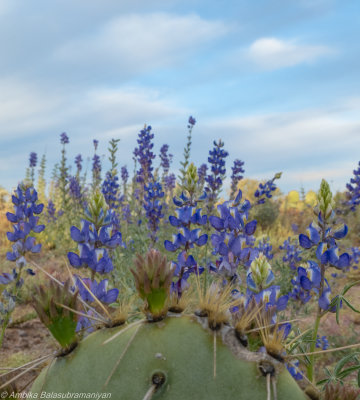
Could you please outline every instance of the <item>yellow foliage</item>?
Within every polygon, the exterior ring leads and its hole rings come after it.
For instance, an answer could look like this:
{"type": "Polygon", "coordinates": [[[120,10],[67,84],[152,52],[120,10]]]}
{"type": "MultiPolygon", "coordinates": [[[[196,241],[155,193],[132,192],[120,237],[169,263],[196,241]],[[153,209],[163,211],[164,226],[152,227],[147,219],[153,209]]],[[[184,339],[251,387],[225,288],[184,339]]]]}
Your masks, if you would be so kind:
{"type": "Polygon", "coordinates": [[[298,192],[299,191],[293,190],[289,192],[287,196],[287,200],[290,206],[295,205],[295,207],[300,200],[300,196],[298,192]]]}
{"type": "Polygon", "coordinates": [[[313,207],[317,204],[317,196],[315,192],[311,190],[309,191],[308,191],[305,197],[305,203],[308,204],[313,207]]]}

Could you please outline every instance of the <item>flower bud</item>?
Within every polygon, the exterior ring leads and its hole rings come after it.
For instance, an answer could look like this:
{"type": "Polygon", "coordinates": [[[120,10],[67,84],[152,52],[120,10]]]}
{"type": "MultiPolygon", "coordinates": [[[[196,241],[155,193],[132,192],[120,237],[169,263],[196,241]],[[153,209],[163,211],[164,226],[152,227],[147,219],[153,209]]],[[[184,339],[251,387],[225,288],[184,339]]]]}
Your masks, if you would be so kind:
{"type": "Polygon", "coordinates": [[[165,315],[167,311],[167,306],[166,304],[169,297],[171,284],[174,272],[174,269],[163,255],[159,251],[152,249],[146,254],[145,259],[140,255],[137,255],[135,262],[136,270],[131,269],[132,274],[134,275],[136,288],[140,296],[146,303],[145,310],[149,312],[154,320],[162,319],[165,315]]]}

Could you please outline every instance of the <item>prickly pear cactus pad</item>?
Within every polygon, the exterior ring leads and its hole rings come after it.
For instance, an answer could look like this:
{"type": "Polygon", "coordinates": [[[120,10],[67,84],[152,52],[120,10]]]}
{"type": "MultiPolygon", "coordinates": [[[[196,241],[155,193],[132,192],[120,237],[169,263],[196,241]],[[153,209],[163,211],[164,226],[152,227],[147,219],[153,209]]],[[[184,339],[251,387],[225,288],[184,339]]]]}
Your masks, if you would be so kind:
{"type": "Polygon", "coordinates": [[[236,337],[234,329],[224,325],[217,331],[209,330],[207,318],[192,316],[179,316],[175,315],[158,322],[141,321],[119,327],[99,330],[88,336],[69,354],[55,358],[33,384],[32,393],[48,392],[61,393],[93,393],[97,392],[112,393],[112,399],[131,400],[152,399],[185,400],[191,399],[202,400],[236,399],[241,400],[264,400],[269,398],[281,400],[302,400],[307,398],[282,364],[266,354],[251,352],[241,345],[236,337]]]}

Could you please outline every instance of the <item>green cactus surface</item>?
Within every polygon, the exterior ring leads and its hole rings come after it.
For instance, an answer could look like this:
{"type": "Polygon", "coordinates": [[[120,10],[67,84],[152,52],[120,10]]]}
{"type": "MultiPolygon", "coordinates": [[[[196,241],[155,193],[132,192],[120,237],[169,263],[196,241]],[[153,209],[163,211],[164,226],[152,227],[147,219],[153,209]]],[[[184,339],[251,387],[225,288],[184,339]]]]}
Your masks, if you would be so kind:
{"type": "Polygon", "coordinates": [[[42,372],[33,385],[32,393],[50,392],[59,393],[102,393],[112,393],[112,399],[131,400],[151,399],[184,400],[192,399],[201,400],[235,399],[240,400],[267,400],[267,379],[261,372],[260,364],[272,368],[278,400],[302,400],[307,398],[287,371],[283,364],[262,353],[251,353],[239,343],[232,328],[224,326],[218,331],[207,329],[207,319],[190,316],[171,316],[159,322],[142,321],[120,327],[99,330],[88,336],[69,354],[56,358],[42,372]]]}

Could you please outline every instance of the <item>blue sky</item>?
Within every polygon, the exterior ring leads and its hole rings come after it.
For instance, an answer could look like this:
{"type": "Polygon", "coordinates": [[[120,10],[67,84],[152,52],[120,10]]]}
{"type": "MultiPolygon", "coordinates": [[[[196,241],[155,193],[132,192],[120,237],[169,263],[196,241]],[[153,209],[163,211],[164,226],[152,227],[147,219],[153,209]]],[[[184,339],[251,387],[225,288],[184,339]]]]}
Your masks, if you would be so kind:
{"type": "Polygon", "coordinates": [[[275,172],[284,171],[279,186],[285,192],[294,189],[317,189],[322,177],[330,181],[334,189],[343,190],[360,158],[360,46],[359,1],[311,0],[206,1],[166,0],[51,0],[0,0],[0,184],[9,190],[23,178],[30,152],[46,153],[49,173],[60,156],[59,134],[64,131],[69,135],[68,159],[72,165],[75,154],[82,153],[84,159],[93,155],[92,140],[98,138],[100,153],[106,156],[107,140],[120,137],[119,163],[132,169],[132,153],[138,133],[145,123],[154,127],[156,151],[166,142],[174,156],[173,168],[178,169],[186,139],[187,116],[192,115],[198,120],[193,132],[192,160],[198,165],[204,162],[214,139],[221,138],[230,154],[227,164],[228,172],[235,157],[245,161],[246,177],[258,179],[271,178],[275,172]]]}

